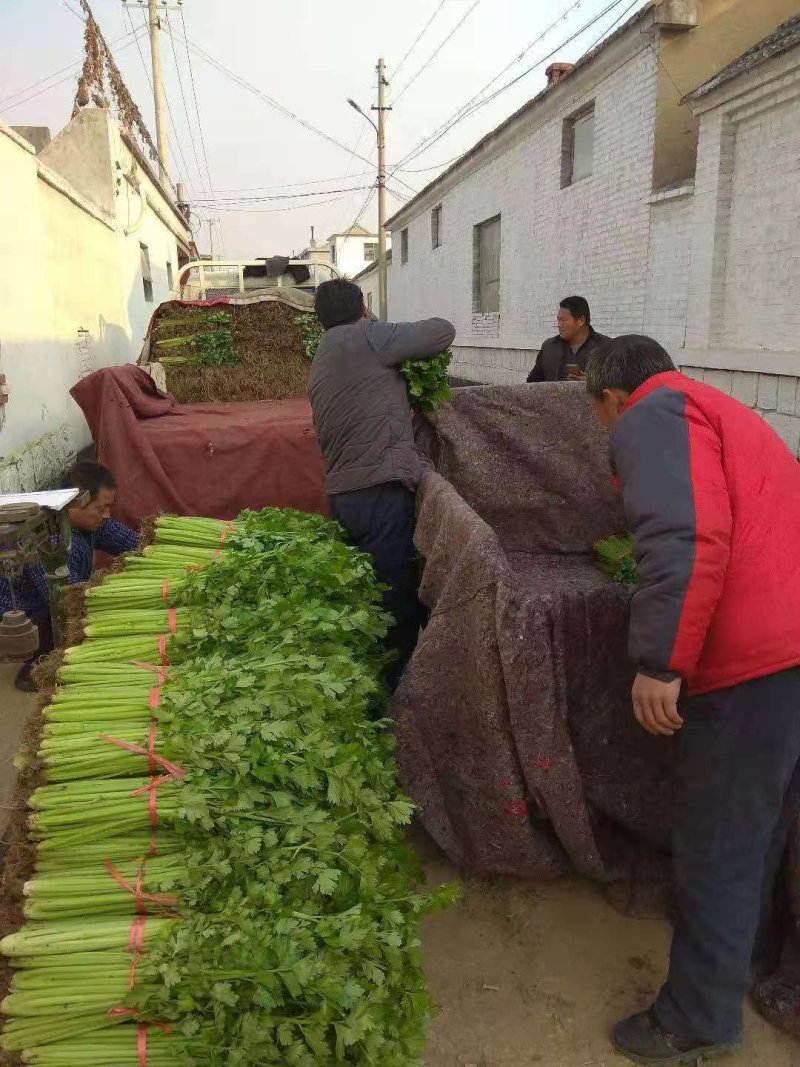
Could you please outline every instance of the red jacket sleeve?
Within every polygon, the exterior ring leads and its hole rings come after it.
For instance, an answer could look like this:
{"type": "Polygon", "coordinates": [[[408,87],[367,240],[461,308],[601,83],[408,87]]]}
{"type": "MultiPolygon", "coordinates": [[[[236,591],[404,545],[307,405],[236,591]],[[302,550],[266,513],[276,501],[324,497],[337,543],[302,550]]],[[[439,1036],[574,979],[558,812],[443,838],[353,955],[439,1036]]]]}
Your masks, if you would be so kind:
{"type": "Polygon", "coordinates": [[[622,483],[626,514],[635,539],[640,586],[632,601],[629,646],[636,669],[653,676],[676,674],[690,679],[700,656],[713,615],[721,596],[730,552],[731,510],[722,464],[718,434],[703,415],[681,392],[662,386],[638,402],[623,415],[612,438],[613,461],[622,483]]]}

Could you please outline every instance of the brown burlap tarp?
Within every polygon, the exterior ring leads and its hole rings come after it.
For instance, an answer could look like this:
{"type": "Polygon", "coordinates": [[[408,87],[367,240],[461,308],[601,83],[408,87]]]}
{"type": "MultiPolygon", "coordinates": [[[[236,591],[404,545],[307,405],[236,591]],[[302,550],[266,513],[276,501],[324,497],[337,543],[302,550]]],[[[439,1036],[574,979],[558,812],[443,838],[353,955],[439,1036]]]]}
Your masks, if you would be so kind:
{"type": "MultiPolygon", "coordinates": [[[[418,434],[432,464],[420,488],[416,540],[424,562],[421,595],[432,615],[393,701],[402,778],[428,831],[454,862],[475,873],[548,877],[575,871],[607,883],[614,903],[631,913],[652,914],[668,907],[668,868],[674,740],[651,737],[636,725],[630,702],[631,670],[625,653],[630,592],[606,579],[592,564],[591,547],[596,540],[625,529],[620,499],[611,479],[605,433],[597,426],[582,387],[568,384],[463,389],[418,434]]],[[[789,1029],[800,1030],[800,1016],[785,1007],[800,991],[790,983],[782,990],[782,1007],[775,1008],[774,985],[762,997],[762,1008],[789,1029]]]]}

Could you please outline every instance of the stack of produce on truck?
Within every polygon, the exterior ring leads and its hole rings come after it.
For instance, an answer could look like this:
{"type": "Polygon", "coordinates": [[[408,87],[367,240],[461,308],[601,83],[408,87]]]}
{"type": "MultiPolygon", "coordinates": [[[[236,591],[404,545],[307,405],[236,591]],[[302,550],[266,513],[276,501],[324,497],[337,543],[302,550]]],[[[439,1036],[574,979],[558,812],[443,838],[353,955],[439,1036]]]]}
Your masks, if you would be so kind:
{"type": "Polygon", "coordinates": [[[370,561],[343,543],[338,527],[319,516],[270,510],[243,513],[232,523],[204,519],[160,518],[152,544],[85,592],[81,616],[71,618],[85,638],[66,651],[42,718],[40,738],[23,775],[35,785],[27,804],[36,860],[24,883],[24,926],[3,938],[2,950],[16,968],[3,1010],[2,1046],[23,1061],[53,1067],[193,1064],[204,1067],[343,1063],[400,1067],[421,1064],[429,1006],[419,952],[419,916],[448,899],[448,890],[424,896],[402,831],[413,810],[396,785],[392,741],[381,720],[384,657],[379,642],[387,626],[370,561]]]}
{"type": "MultiPolygon", "coordinates": [[[[282,294],[258,299],[230,300],[203,305],[172,301],[161,305],[154,314],[143,356],[146,366],[181,403],[226,403],[234,401],[281,400],[306,396],[310,366],[324,330],[314,312],[292,302],[292,296],[282,294]]],[[[408,362],[403,368],[413,406],[426,413],[450,398],[447,375],[451,355],[448,351],[427,362],[408,362]]]]}

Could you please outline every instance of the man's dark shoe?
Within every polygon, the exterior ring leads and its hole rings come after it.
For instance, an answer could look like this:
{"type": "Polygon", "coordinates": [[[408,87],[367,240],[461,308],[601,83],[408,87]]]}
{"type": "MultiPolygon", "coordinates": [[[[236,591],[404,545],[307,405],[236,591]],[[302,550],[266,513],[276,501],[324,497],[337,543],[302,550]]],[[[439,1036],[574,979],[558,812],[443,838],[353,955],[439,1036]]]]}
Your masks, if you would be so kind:
{"type": "Polygon", "coordinates": [[[736,1052],[740,1046],[740,1041],[721,1044],[710,1044],[682,1039],[667,1033],[659,1025],[652,1010],[632,1016],[616,1025],[613,1032],[615,1050],[633,1062],[639,1064],[666,1067],[700,1067],[704,1062],[736,1052]]]}
{"type": "Polygon", "coordinates": [[[19,669],[15,679],[15,688],[20,691],[28,693],[34,693],[38,692],[38,688],[32,678],[32,672],[34,664],[27,662],[19,669]]]}

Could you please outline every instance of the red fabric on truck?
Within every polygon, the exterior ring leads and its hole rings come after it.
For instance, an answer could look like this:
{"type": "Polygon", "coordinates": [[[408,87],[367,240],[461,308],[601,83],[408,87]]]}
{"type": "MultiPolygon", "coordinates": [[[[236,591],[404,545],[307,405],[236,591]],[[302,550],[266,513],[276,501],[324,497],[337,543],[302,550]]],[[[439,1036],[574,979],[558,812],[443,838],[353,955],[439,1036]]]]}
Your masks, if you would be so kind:
{"type": "Polygon", "coordinates": [[[152,378],[139,367],[127,365],[99,370],[79,382],[70,392],[85,414],[97,448],[98,460],[112,469],[119,484],[114,516],[129,525],[136,527],[144,516],[163,513],[231,518],[245,508],[286,507],[328,514],[323,461],[313,428],[310,404],[305,400],[209,405],[179,405],[170,395],[159,392],[152,378]]]}

